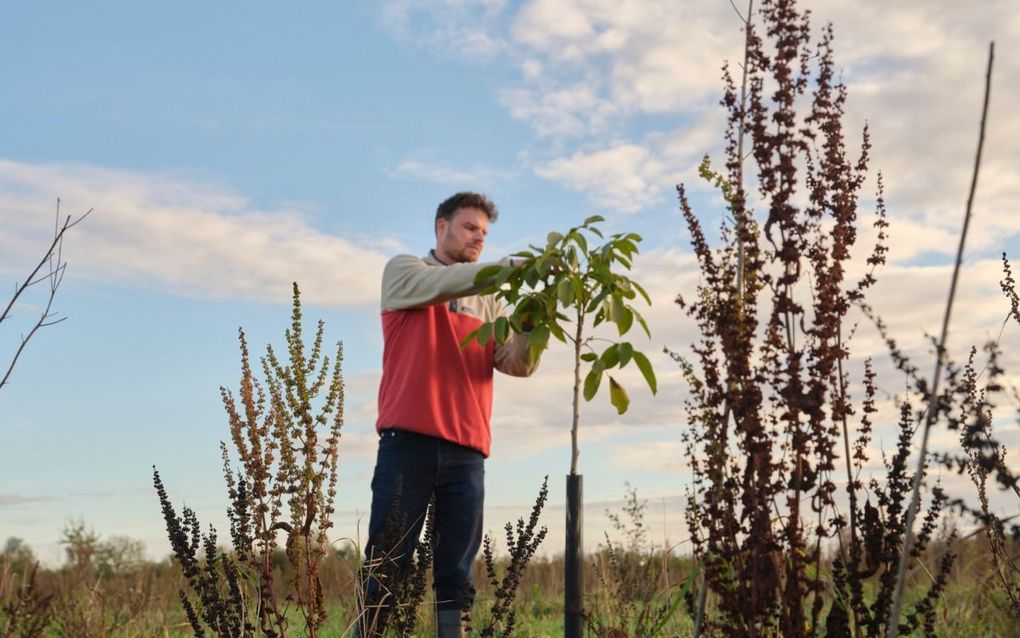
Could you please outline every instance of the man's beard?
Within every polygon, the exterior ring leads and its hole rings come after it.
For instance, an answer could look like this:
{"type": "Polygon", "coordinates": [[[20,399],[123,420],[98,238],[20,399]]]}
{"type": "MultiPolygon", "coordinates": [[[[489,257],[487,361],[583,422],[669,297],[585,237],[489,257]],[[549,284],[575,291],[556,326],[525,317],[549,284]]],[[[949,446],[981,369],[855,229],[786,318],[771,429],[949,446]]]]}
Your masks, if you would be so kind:
{"type": "Polygon", "coordinates": [[[481,246],[478,246],[472,251],[472,244],[467,244],[463,248],[453,255],[455,261],[459,263],[472,263],[478,260],[481,253],[481,246]]]}

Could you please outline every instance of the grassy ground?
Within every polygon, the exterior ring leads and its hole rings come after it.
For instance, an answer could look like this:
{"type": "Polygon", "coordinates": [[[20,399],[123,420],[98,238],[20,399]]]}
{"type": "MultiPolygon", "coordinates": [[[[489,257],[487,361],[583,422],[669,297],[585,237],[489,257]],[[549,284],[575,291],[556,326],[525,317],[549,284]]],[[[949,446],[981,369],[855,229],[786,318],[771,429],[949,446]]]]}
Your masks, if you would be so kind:
{"type": "MultiPolygon", "coordinates": [[[[56,638],[90,638],[193,637],[176,593],[184,582],[172,562],[138,564],[125,573],[100,575],[69,568],[39,571],[36,595],[50,597],[53,616],[44,635],[56,638]]],[[[634,637],[651,635],[635,628],[640,614],[664,608],[665,581],[674,600],[691,567],[690,559],[635,554],[632,562],[618,562],[616,574],[603,571],[608,563],[594,556],[586,572],[587,606],[594,622],[588,636],[634,637]]],[[[1010,607],[981,543],[973,540],[958,545],[958,559],[936,610],[939,636],[970,638],[1020,636],[1020,618],[1011,615],[1010,607]]],[[[562,560],[536,560],[521,581],[515,608],[518,620],[512,635],[527,638],[562,636],[562,560]]],[[[319,635],[332,637],[343,636],[349,629],[354,609],[353,569],[340,561],[324,570],[323,582],[330,597],[327,623],[319,635]]],[[[0,566],[0,632],[0,638],[24,635],[4,632],[21,580],[17,568],[0,566]]],[[[656,635],[676,637],[690,636],[693,622],[683,604],[656,635]]],[[[481,585],[475,609],[475,629],[483,627],[492,604],[492,593],[479,572],[476,582],[481,585]]],[[[432,636],[432,619],[428,603],[420,607],[415,637],[432,636]]],[[[930,579],[924,568],[912,571],[911,591],[920,591],[930,579]]],[[[295,610],[291,610],[292,623],[287,636],[305,636],[304,624],[295,610]]],[[[824,626],[817,633],[824,636],[824,626]]]]}

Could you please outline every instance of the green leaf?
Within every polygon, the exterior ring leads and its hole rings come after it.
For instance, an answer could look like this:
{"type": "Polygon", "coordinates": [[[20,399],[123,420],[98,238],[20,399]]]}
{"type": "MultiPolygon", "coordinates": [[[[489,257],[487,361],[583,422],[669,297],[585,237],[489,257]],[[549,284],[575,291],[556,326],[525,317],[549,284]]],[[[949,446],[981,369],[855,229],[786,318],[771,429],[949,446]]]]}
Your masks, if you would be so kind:
{"type": "Polygon", "coordinates": [[[550,331],[548,327],[544,324],[538,324],[528,335],[528,339],[531,356],[533,360],[537,359],[543,350],[547,347],[550,331]]]}
{"type": "Polygon", "coordinates": [[[467,347],[478,335],[480,331],[480,328],[469,333],[460,343],[460,348],[463,349],[467,347]]]}
{"type": "Polygon", "coordinates": [[[547,247],[550,247],[558,243],[563,239],[563,235],[558,232],[553,231],[548,233],[547,238],[547,247]]]}
{"type": "Polygon", "coordinates": [[[499,273],[495,277],[493,284],[493,286],[498,287],[502,287],[507,281],[515,272],[518,269],[509,267],[503,267],[499,273]]]}
{"type": "Polygon", "coordinates": [[[614,276],[610,269],[610,265],[603,260],[592,260],[592,270],[594,274],[594,277],[604,285],[610,286],[614,284],[614,276]]]}
{"type": "Polygon", "coordinates": [[[602,302],[609,294],[609,290],[603,288],[589,303],[585,311],[587,313],[591,313],[595,311],[602,302]]]}
{"type": "Polygon", "coordinates": [[[580,355],[581,360],[588,362],[592,362],[599,358],[597,354],[593,352],[587,352],[580,355]]]}
{"type": "Polygon", "coordinates": [[[646,322],[643,317],[638,311],[631,308],[631,311],[641,326],[648,337],[651,338],[650,331],[646,322]]]}
{"type": "Polygon", "coordinates": [[[481,345],[485,346],[489,340],[491,336],[493,325],[492,323],[485,323],[477,330],[478,334],[478,340],[481,345]]]}
{"type": "Polygon", "coordinates": [[[570,307],[574,300],[574,287],[571,278],[562,278],[557,285],[557,294],[561,305],[565,307],[570,307]]]}
{"type": "Polygon", "coordinates": [[[584,382],[583,395],[586,401],[591,401],[597,392],[601,381],[602,373],[602,369],[596,366],[587,374],[584,382]]]}
{"type": "Polygon", "coordinates": [[[625,334],[631,328],[634,318],[633,311],[623,301],[621,297],[614,297],[613,301],[612,320],[616,323],[620,335],[625,334]]]}
{"type": "Polygon", "coordinates": [[[570,247],[565,252],[564,269],[568,269],[573,272],[579,271],[579,265],[578,252],[576,248],[570,247]]]}
{"type": "Polygon", "coordinates": [[[619,363],[618,344],[613,344],[606,349],[601,356],[600,359],[603,364],[607,369],[615,367],[619,363]]]}
{"type": "Polygon", "coordinates": [[[545,313],[547,317],[551,318],[557,316],[557,298],[549,296],[545,300],[545,313]]]}
{"type": "Polygon", "coordinates": [[[527,269],[525,273],[523,278],[525,282],[529,288],[534,288],[541,277],[540,273],[538,272],[537,268],[533,267],[527,269]]]}
{"type": "Polygon", "coordinates": [[[583,223],[584,226],[587,226],[591,224],[605,221],[604,217],[600,215],[594,215],[586,218],[583,223]]]}
{"type": "Polygon", "coordinates": [[[633,254],[638,252],[637,246],[632,242],[626,239],[621,239],[614,242],[615,248],[629,258],[632,258],[633,254]]]}
{"type": "Polygon", "coordinates": [[[584,295],[584,289],[583,284],[580,277],[571,277],[570,279],[574,294],[574,301],[583,301],[584,295]]]}
{"type": "Polygon", "coordinates": [[[646,355],[639,351],[634,350],[632,356],[634,361],[644,377],[649,387],[653,394],[657,394],[657,382],[654,371],[649,360],[646,355]]]}
{"type": "Polygon", "coordinates": [[[629,405],[630,401],[625,389],[611,376],[609,376],[610,388],[610,401],[621,415],[625,413],[629,405]]]}
{"type": "Polygon", "coordinates": [[[619,357],[619,367],[622,368],[628,364],[632,357],[633,349],[631,344],[627,342],[619,343],[618,349],[619,357]]]}
{"type": "Polygon", "coordinates": [[[547,269],[547,263],[548,255],[543,255],[537,259],[535,263],[535,269],[540,276],[544,276],[547,269]]]}
{"type": "Polygon", "coordinates": [[[651,306],[651,300],[649,296],[642,286],[636,282],[632,280],[628,280],[630,284],[645,300],[651,306]]]}
{"type": "Polygon", "coordinates": [[[486,266],[480,269],[476,274],[474,280],[477,285],[489,285],[491,280],[492,280],[504,269],[500,264],[491,264],[493,265],[486,266]]]}
{"type": "MultiPolygon", "coordinates": [[[[548,328],[551,334],[560,341],[566,343],[566,335],[560,326],[555,321],[551,320],[545,324],[548,328]]],[[[561,318],[558,314],[556,318],[561,318]]]]}
{"type": "Polygon", "coordinates": [[[610,260],[614,260],[623,265],[626,269],[630,269],[632,265],[630,259],[621,252],[614,251],[610,251],[609,256],[610,260]]]}
{"type": "MultiPolygon", "coordinates": [[[[583,235],[575,230],[574,230],[569,234],[569,238],[573,240],[582,253],[587,254],[588,250],[588,246],[587,241],[583,235]]],[[[576,254],[574,259],[576,262],[576,254]]]]}
{"type": "Polygon", "coordinates": [[[501,345],[505,345],[509,336],[509,320],[504,315],[496,319],[494,326],[496,341],[501,345]]]}

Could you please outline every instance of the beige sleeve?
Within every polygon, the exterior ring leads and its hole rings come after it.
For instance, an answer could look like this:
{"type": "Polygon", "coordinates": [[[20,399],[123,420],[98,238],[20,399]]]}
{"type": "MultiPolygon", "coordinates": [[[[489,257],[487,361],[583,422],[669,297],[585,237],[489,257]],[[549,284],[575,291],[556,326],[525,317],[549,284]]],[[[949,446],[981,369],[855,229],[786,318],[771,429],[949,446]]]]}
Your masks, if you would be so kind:
{"type": "MultiPolygon", "coordinates": [[[[494,367],[499,371],[510,376],[521,377],[528,377],[537,369],[539,362],[538,358],[532,359],[529,348],[527,335],[523,334],[513,333],[505,345],[500,345],[497,341],[494,345],[494,367]]],[[[490,299],[490,303],[495,304],[495,316],[504,316],[506,312],[504,307],[494,299],[490,299]]]]}
{"type": "Polygon", "coordinates": [[[494,263],[460,263],[442,267],[429,265],[420,258],[410,255],[398,255],[390,260],[385,266],[382,279],[381,306],[383,310],[397,310],[423,307],[477,293],[483,287],[474,284],[475,275],[483,268],[494,263]]]}
{"type": "Polygon", "coordinates": [[[532,360],[526,334],[513,334],[506,344],[502,346],[496,343],[494,349],[494,367],[501,372],[510,376],[523,377],[529,376],[537,369],[539,362],[538,358],[532,360]]]}

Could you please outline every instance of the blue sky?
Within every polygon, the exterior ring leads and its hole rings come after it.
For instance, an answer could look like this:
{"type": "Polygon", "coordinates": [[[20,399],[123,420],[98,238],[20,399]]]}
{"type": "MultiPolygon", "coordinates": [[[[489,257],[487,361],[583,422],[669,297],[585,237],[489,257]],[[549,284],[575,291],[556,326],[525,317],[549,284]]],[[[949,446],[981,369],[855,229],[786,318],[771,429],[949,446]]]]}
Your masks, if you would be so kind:
{"type": "MultiPolygon", "coordinates": [[[[740,53],[740,22],[729,2],[558,0],[393,0],[343,3],[181,2],[163,6],[124,2],[4,3],[0,17],[0,280],[12,285],[26,274],[51,233],[55,201],[69,214],[95,210],[66,240],[69,269],[56,307],[69,320],[38,334],[0,398],[0,537],[24,537],[48,560],[59,559],[58,533],[68,518],[82,518],[101,534],[143,538],[154,556],[167,551],[150,471],[157,464],[172,496],[225,530],[217,442],[228,436],[218,387],[238,385],[237,327],[245,327],[254,351],[280,341],[289,316],[289,284],[296,279],[304,290],[309,320],[324,318],[328,341],[344,340],[348,395],[336,536],[357,536],[357,517],[367,509],[381,343],[377,305],[381,266],[398,252],[424,253],[432,244],[431,217],[438,202],[459,189],[484,190],[503,211],[490,236],[486,257],[495,259],[598,212],[612,230],[631,229],[646,236],[637,272],[653,294],[651,352],[686,348],[694,333],[671,299],[696,285],[685,232],[673,202],[676,182],[692,186],[695,206],[708,220],[718,215],[718,201],[696,182],[696,166],[704,152],[718,154],[721,137],[719,66],[740,53]]],[[[1020,189],[1020,63],[1020,13],[1012,2],[984,2],[979,11],[946,1],[867,2],[808,1],[816,23],[835,22],[836,60],[849,87],[848,124],[872,126],[874,166],[886,175],[893,252],[873,301],[911,348],[924,353],[923,331],[936,332],[972,164],[988,40],[998,46],[991,121],[961,303],[967,308],[954,325],[961,349],[996,332],[1007,308],[998,295],[998,253],[1017,250],[1020,189]]],[[[604,508],[621,497],[627,480],[649,499],[651,522],[675,543],[686,536],[677,499],[687,479],[679,448],[684,390],[673,365],[658,356],[662,391],[654,399],[634,383],[632,412],[620,418],[598,399],[583,415],[581,469],[586,478],[588,537],[594,545],[605,525],[604,508]]],[[[552,350],[532,380],[498,380],[494,420],[494,452],[488,466],[488,528],[495,530],[527,509],[545,473],[551,482],[548,552],[561,543],[562,477],[569,467],[569,376],[564,352],[552,350]]],[[[40,300],[31,296],[0,332],[0,361],[12,350],[40,300]]],[[[864,348],[880,349],[876,338],[863,335],[864,348]]]]}

